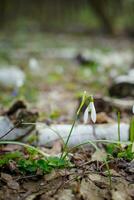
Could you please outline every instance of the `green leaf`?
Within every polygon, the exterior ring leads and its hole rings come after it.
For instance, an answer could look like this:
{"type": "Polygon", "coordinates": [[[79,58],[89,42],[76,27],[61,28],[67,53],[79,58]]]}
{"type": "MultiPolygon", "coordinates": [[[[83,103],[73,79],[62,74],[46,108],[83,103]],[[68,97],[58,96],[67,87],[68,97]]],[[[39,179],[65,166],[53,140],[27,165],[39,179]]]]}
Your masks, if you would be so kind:
{"type": "Polygon", "coordinates": [[[65,167],[67,165],[67,161],[64,159],[62,159],[58,157],[49,157],[48,160],[49,165],[55,167],[65,167]]]}
{"type": "Polygon", "coordinates": [[[44,172],[50,172],[52,169],[52,167],[48,165],[48,164],[45,160],[41,159],[37,161],[37,165],[39,169],[40,169],[44,172]]]}
{"type": "Polygon", "coordinates": [[[20,170],[24,172],[28,172],[33,173],[31,172],[36,172],[37,168],[37,167],[35,163],[35,161],[23,159],[20,159],[18,162],[18,166],[20,170]]]}
{"type": "Polygon", "coordinates": [[[130,122],[130,141],[133,142],[134,142],[134,118],[133,116],[130,122]]]}
{"type": "Polygon", "coordinates": [[[3,155],[0,156],[0,167],[4,166],[2,165],[7,165],[9,162],[10,161],[14,160],[21,157],[22,155],[23,154],[18,151],[14,151],[16,152],[7,153],[3,155]]]}

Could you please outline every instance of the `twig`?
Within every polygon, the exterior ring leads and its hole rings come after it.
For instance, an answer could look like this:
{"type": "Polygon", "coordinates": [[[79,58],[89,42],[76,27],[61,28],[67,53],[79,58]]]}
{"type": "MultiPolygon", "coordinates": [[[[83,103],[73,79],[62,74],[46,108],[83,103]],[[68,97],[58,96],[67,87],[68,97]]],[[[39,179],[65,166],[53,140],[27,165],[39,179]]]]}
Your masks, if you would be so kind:
{"type": "Polygon", "coordinates": [[[14,180],[19,181],[25,179],[33,178],[34,177],[38,177],[37,173],[36,175],[31,175],[19,177],[16,179],[14,180]]]}
{"type": "Polygon", "coordinates": [[[22,121],[18,121],[14,127],[13,127],[2,136],[1,135],[0,140],[6,136],[11,132],[19,125],[23,122],[22,121]]]}

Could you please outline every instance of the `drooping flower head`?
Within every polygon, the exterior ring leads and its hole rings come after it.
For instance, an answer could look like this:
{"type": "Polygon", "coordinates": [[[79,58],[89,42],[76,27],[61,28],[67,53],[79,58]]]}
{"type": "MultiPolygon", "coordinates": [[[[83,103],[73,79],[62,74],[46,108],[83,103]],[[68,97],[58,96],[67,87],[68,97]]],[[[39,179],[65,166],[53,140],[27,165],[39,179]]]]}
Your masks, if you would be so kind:
{"type": "Polygon", "coordinates": [[[85,110],[83,118],[85,124],[86,123],[87,123],[89,116],[89,111],[91,114],[91,119],[95,124],[96,120],[96,110],[95,109],[93,96],[90,96],[89,101],[90,101],[89,104],[85,110]]]}

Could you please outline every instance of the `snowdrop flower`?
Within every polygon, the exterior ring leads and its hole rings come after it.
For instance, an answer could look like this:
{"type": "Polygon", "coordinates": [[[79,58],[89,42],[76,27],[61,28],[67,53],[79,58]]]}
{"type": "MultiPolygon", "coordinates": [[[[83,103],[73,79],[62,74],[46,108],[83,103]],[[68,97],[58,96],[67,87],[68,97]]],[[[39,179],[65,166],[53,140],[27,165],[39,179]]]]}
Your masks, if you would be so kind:
{"type": "Polygon", "coordinates": [[[94,104],[94,102],[90,102],[89,106],[91,111],[91,118],[94,123],[96,122],[96,112],[94,104]]]}
{"type": "Polygon", "coordinates": [[[29,61],[29,67],[31,71],[35,71],[35,72],[39,70],[39,63],[37,59],[33,58],[32,57],[29,61]]]}
{"type": "Polygon", "coordinates": [[[90,102],[86,109],[84,113],[84,118],[83,116],[84,123],[87,123],[89,116],[89,112],[91,112],[91,119],[95,124],[96,120],[96,110],[95,109],[93,97],[91,95],[90,100],[90,102]]]}
{"type": "Polygon", "coordinates": [[[86,123],[87,123],[89,115],[89,107],[87,107],[84,113],[83,119],[85,124],[86,123]]]}
{"type": "Polygon", "coordinates": [[[132,108],[132,112],[134,115],[134,104],[132,108]]]}

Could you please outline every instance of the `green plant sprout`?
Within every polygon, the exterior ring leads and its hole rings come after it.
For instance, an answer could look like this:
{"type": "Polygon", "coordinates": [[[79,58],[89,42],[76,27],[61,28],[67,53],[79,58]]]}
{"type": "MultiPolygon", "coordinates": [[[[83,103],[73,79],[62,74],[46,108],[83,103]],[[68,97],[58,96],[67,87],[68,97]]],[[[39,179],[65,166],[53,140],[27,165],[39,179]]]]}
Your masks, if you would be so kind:
{"type": "Polygon", "coordinates": [[[122,140],[121,139],[120,134],[120,112],[117,113],[118,126],[118,141],[122,140]]]}
{"type": "MultiPolygon", "coordinates": [[[[129,138],[132,143],[132,149],[131,149],[133,153],[134,151],[134,118],[132,115],[132,119],[130,121],[130,134],[129,132],[130,137],[129,138]]],[[[134,104],[132,108],[132,112],[134,115],[134,104]]]]}
{"type": "Polygon", "coordinates": [[[77,117],[79,115],[81,110],[85,103],[87,96],[86,91],[84,91],[82,98],[82,100],[77,112],[77,117]]]}
{"type": "Polygon", "coordinates": [[[118,144],[117,142],[115,143],[114,141],[106,146],[106,150],[108,154],[109,157],[109,155],[112,156],[114,158],[122,158],[127,160],[131,160],[130,161],[134,159],[134,148],[133,150],[134,146],[134,120],[133,116],[132,119],[130,121],[130,125],[129,138],[130,142],[123,148],[121,144],[124,144],[121,141],[120,124],[120,112],[117,113],[118,129],[118,144]]]}
{"type": "Polygon", "coordinates": [[[39,168],[42,172],[47,173],[51,172],[52,169],[57,168],[63,168],[71,166],[71,163],[66,159],[62,159],[58,157],[55,156],[55,157],[50,156],[39,149],[33,146],[19,142],[13,141],[0,141],[0,144],[13,144],[22,146],[26,149],[29,156],[29,157],[27,160],[23,155],[23,154],[17,151],[15,152],[13,152],[0,156],[0,167],[4,167],[3,166],[8,164],[10,161],[15,160],[16,160],[17,165],[21,172],[26,173],[35,173],[39,168]],[[38,159],[37,157],[38,154],[38,159]]]}
{"type": "Polygon", "coordinates": [[[66,141],[64,145],[63,151],[61,155],[61,158],[64,159],[66,158],[68,154],[67,147],[68,143],[70,138],[76,122],[79,116],[80,112],[82,108],[85,103],[86,99],[89,98],[89,103],[90,102],[85,111],[84,115],[86,115],[86,123],[88,119],[88,112],[91,112],[91,118],[94,123],[96,120],[96,113],[94,105],[94,100],[92,96],[89,96],[89,97],[86,95],[86,91],[84,91],[82,98],[82,100],[77,112],[76,113],[75,117],[73,122],[69,133],[66,141]]]}
{"type": "Polygon", "coordinates": [[[16,158],[20,158],[22,155],[23,154],[18,151],[16,151],[14,152],[6,153],[5,155],[1,155],[0,158],[0,167],[1,167],[8,164],[10,162],[8,161],[15,160],[16,158]]]}

